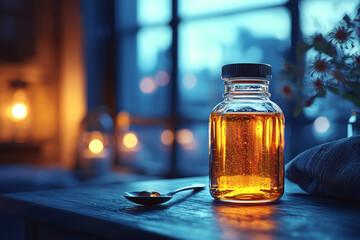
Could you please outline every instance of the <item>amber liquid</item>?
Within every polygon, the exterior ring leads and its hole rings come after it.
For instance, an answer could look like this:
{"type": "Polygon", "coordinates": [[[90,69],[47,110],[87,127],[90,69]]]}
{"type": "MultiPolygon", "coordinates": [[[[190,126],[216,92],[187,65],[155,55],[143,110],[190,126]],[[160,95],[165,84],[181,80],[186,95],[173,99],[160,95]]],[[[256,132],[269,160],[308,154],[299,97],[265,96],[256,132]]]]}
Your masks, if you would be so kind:
{"type": "Polygon", "coordinates": [[[210,192],[213,197],[225,201],[248,202],[264,202],[277,200],[283,195],[284,187],[283,152],[284,146],[284,118],[282,113],[233,113],[220,115],[212,112],[210,118],[210,192]]]}

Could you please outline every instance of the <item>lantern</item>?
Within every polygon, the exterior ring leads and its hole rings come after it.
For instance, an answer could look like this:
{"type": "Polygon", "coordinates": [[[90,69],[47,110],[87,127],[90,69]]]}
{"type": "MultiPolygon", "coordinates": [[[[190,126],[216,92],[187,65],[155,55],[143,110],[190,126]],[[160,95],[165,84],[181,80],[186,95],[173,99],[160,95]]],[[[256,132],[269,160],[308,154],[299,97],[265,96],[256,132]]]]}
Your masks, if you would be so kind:
{"type": "Polygon", "coordinates": [[[6,110],[6,114],[9,119],[11,123],[12,129],[12,137],[13,141],[18,142],[25,142],[28,137],[31,120],[31,111],[30,104],[27,87],[27,83],[22,80],[18,79],[10,82],[10,87],[11,93],[9,102],[6,110]]]}

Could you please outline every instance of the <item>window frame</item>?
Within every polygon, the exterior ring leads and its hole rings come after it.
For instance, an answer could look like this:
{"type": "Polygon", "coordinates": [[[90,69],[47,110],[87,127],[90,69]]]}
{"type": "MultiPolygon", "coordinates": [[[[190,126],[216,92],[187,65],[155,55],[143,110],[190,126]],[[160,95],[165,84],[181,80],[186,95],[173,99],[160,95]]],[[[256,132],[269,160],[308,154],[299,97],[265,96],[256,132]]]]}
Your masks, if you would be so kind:
{"type": "MultiPolygon", "coordinates": [[[[208,123],[204,120],[186,119],[179,115],[178,109],[179,101],[179,91],[178,86],[179,76],[179,25],[184,20],[179,15],[179,0],[171,0],[171,11],[172,13],[170,22],[166,24],[154,24],[143,26],[139,26],[136,21],[136,7],[137,1],[119,1],[115,1],[114,27],[117,58],[117,65],[122,67],[122,62],[121,57],[122,51],[118,51],[121,47],[124,37],[137,34],[140,29],[144,27],[149,27],[162,26],[166,25],[170,27],[172,31],[171,56],[172,66],[170,70],[170,77],[171,81],[170,88],[170,115],[166,118],[157,118],[135,117],[131,116],[130,120],[130,124],[149,125],[166,125],[174,134],[179,126],[185,123],[196,122],[208,123]],[[128,17],[132,18],[132,26],[124,26],[122,19],[128,17]],[[130,8],[126,16],[118,16],[121,8],[130,8]],[[130,14],[135,12],[135,14],[130,14]]],[[[271,6],[248,8],[250,9],[234,9],[226,12],[206,14],[194,17],[187,17],[185,21],[189,21],[230,15],[280,7],[284,7],[289,11],[291,24],[290,48],[286,56],[289,60],[296,63],[296,48],[298,40],[301,38],[299,12],[299,0],[290,0],[283,4],[276,4],[271,6]]],[[[171,146],[171,160],[169,172],[165,176],[171,178],[179,177],[179,173],[177,169],[177,164],[179,160],[177,156],[179,149],[178,143],[174,140],[171,146]]],[[[114,79],[117,91],[119,89],[118,85],[120,81],[127,81],[126,77],[117,72],[114,79]]],[[[296,118],[289,116],[286,122],[297,123],[305,121],[303,117],[296,118]]],[[[121,99],[114,99],[116,102],[116,113],[120,112],[121,99]]],[[[290,106],[291,109],[295,106],[290,106]]]]}

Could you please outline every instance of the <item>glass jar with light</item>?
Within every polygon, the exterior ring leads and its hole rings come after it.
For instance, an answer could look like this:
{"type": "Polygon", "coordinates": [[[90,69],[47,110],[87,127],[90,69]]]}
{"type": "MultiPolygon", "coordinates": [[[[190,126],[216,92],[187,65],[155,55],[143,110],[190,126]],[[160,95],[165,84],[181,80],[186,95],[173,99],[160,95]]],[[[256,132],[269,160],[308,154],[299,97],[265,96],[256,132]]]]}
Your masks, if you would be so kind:
{"type": "Polygon", "coordinates": [[[102,175],[108,172],[113,162],[114,154],[114,137],[113,139],[114,124],[112,119],[104,108],[100,108],[90,113],[88,113],[82,122],[78,142],[77,152],[78,158],[78,167],[82,174],[87,177],[92,177],[102,175]]]}

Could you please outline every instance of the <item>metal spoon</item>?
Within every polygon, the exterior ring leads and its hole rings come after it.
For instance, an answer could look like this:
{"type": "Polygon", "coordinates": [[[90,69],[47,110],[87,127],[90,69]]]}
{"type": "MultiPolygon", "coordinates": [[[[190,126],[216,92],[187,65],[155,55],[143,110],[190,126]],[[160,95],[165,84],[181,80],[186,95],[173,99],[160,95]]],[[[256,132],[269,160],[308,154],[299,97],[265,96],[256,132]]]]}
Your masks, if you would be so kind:
{"type": "Polygon", "coordinates": [[[139,191],[126,192],[123,194],[126,199],[130,201],[138,204],[147,205],[154,205],[163,203],[169,201],[172,197],[175,194],[181,191],[189,190],[193,189],[200,190],[204,188],[206,186],[203,184],[194,184],[194,185],[183,187],[173,191],[166,194],[162,194],[153,190],[139,191]]]}

